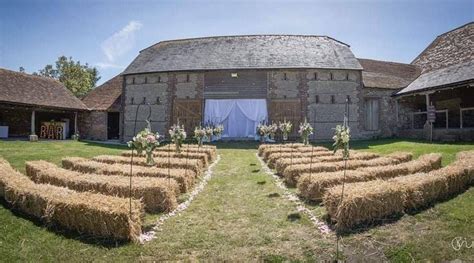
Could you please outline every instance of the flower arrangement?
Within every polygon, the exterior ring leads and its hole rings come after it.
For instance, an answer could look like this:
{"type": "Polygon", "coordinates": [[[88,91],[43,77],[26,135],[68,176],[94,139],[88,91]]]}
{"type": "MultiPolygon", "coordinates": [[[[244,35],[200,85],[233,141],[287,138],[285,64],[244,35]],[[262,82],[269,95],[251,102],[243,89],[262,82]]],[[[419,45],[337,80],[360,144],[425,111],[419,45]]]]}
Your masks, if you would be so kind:
{"type": "Polygon", "coordinates": [[[205,132],[208,142],[211,142],[212,137],[214,132],[213,129],[213,127],[211,126],[206,126],[205,128],[205,132]]]}
{"type": "Polygon", "coordinates": [[[292,123],[288,121],[284,120],[283,122],[280,122],[278,126],[280,130],[281,131],[283,136],[283,140],[288,140],[288,136],[291,131],[292,127],[292,123]]]}
{"type": "Polygon", "coordinates": [[[271,139],[274,139],[275,137],[276,132],[277,134],[278,129],[278,125],[273,123],[273,124],[267,126],[268,134],[271,139]]]}
{"type": "Polygon", "coordinates": [[[221,136],[224,130],[224,126],[220,124],[221,125],[216,125],[213,130],[213,135],[219,139],[221,136]]]}
{"type": "Polygon", "coordinates": [[[159,141],[160,137],[159,133],[153,133],[151,130],[151,126],[149,121],[147,121],[147,127],[132,138],[132,141],[127,142],[128,147],[132,149],[136,149],[138,154],[142,154],[144,150],[146,154],[146,161],[147,165],[154,165],[153,152],[154,149],[160,145],[159,141]]]}
{"type": "Polygon", "coordinates": [[[194,137],[198,142],[199,146],[202,146],[204,138],[206,137],[206,133],[205,129],[200,126],[198,127],[196,127],[194,131],[194,137]]]}
{"type": "Polygon", "coordinates": [[[266,137],[267,137],[268,133],[268,127],[262,123],[259,123],[256,130],[257,135],[260,137],[260,141],[263,142],[264,142],[266,137]]]}
{"type": "Polygon", "coordinates": [[[186,139],[187,135],[184,128],[184,125],[181,125],[180,127],[179,123],[174,125],[173,125],[169,131],[169,133],[173,143],[174,143],[176,148],[176,152],[178,153],[181,151],[181,147],[184,140],[186,139]]]}
{"type": "Polygon", "coordinates": [[[343,149],[343,158],[348,159],[349,157],[349,150],[350,132],[350,128],[345,126],[337,125],[334,129],[335,131],[335,135],[333,136],[334,144],[333,143],[334,151],[335,154],[338,149],[343,149]]]}
{"type": "Polygon", "coordinates": [[[305,145],[308,145],[309,143],[309,137],[312,133],[313,135],[313,127],[308,123],[306,119],[305,119],[303,123],[300,124],[298,133],[301,137],[302,141],[305,145]]]}

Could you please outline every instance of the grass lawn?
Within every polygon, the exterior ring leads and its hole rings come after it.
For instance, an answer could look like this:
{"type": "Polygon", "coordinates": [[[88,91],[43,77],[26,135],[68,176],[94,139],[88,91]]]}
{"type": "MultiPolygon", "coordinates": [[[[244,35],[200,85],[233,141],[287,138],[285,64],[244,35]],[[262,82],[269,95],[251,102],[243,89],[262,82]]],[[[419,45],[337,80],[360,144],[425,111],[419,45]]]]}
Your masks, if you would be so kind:
{"type": "MultiPolygon", "coordinates": [[[[334,253],[334,238],[322,236],[306,217],[296,211],[293,204],[281,196],[282,192],[273,182],[271,177],[263,173],[255,155],[257,143],[222,143],[217,145],[222,159],[214,169],[214,175],[206,187],[184,213],[167,221],[158,234],[158,238],[144,245],[130,244],[110,244],[53,229],[48,230],[39,223],[17,214],[0,205],[0,261],[82,261],[173,260],[196,259],[240,261],[252,260],[283,261],[287,259],[306,261],[317,259],[330,259],[334,253]]],[[[437,261],[458,259],[474,261],[474,248],[455,251],[449,244],[454,237],[463,237],[470,241],[474,240],[474,187],[453,199],[436,205],[412,216],[406,216],[396,221],[343,236],[344,256],[350,260],[365,260],[404,262],[415,260],[437,261]]],[[[16,168],[24,172],[24,161],[42,159],[59,164],[62,157],[69,156],[90,157],[101,154],[118,154],[123,148],[119,146],[110,146],[72,141],[31,143],[20,141],[0,141],[0,156],[8,160],[16,168]]],[[[454,160],[456,152],[463,150],[474,150],[474,144],[429,144],[413,141],[391,140],[353,142],[352,148],[384,153],[396,151],[408,151],[418,155],[430,152],[439,152],[443,154],[443,166],[454,160]]],[[[325,210],[314,205],[314,210],[319,212],[325,210]]]]}

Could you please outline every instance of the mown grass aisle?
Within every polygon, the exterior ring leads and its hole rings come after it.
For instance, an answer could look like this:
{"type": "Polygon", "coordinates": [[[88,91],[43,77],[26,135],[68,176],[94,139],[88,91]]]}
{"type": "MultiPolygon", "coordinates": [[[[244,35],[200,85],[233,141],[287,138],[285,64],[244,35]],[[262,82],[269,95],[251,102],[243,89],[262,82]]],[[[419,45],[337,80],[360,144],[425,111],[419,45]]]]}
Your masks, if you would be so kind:
{"type": "Polygon", "coordinates": [[[329,258],[331,249],[331,240],[324,239],[319,232],[303,214],[297,213],[294,204],[282,197],[282,192],[273,182],[271,177],[265,174],[255,156],[256,148],[251,145],[239,148],[239,144],[224,144],[219,146],[219,153],[222,159],[215,168],[213,176],[206,187],[182,215],[171,219],[164,224],[162,232],[158,233],[156,239],[145,245],[146,250],[156,251],[154,256],[164,259],[175,259],[193,257],[198,258],[229,259],[269,259],[290,258],[294,259],[329,258]]]}

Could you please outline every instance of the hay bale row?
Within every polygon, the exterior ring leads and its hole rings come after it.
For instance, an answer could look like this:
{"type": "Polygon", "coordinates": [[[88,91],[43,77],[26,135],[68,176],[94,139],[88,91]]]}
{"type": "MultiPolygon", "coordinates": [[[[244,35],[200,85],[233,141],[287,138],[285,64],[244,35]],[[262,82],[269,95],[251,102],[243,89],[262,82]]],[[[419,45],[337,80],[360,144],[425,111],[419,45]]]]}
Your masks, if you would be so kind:
{"type": "MultiPolygon", "coordinates": [[[[290,186],[295,186],[301,174],[308,173],[333,172],[341,170],[345,168],[345,161],[339,162],[323,163],[303,164],[289,165],[283,172],[284,179],[286,183],[290,186]]],[[[384,156],[386,157],[380,157],[369,160],[348,160],[346,168],[349,170],[354,170],[358,168],[365,167],[392,165],[408,161],[412,159],[412,154],[410,153],[397,152],[384,156]]]]}
{"type": "MultiPolygon", "coordinates": [[[[168,158],[164,159],[155,159],[155,163],[154,167],[163,168],[173,168],[189,170],[193,171],[197,177],[201,175],[203,168],[203,164],[200,160],[192,159],[168,158]]],[[[100,155],[92,158],[93,161],[110,164],[130,164],[131,159],[130,157],[109,155],[100,155]]],[[[139,166],[144,166],[149,167],[146,163],[146,158],[137,156],[133,158],[133,164],[139,166]]]]}
{"type": "MultiPolygon", "coordinates": [[[[130,176],[130,165],[120,164],[110,164],[102,163],[78,157],[68,157],[62,159],[62,166],[67,169],[84,173],[90,173],[108,175],[130,176]]],[[[185,169],[173,169],[139,166],[133,166],[133,176],[153,177],[173,179],[177,182],[182,193],[189,191],[195,182],[196,175],[193,171],[185,169]]]]}
{"type": "Polygon", "coordinates": [[[386,181],[378,180],[367,182],[350,183],[345,185],[344,201],[340,204],[341,196],[341,185],[328,189],[323,198],[323,202],[326,207],[331,220],[336,223],[337,230],[346,230],[360,224],[374,222],[396,214],[429,206],[435,202],[448,198],[465,190],[474,183],[474,171],[473,158],[461,155],[460,159],[448,166],[426,173],[419,173],[406,176],[397,177],[386,181]]]}
{"type": "MultiPolygon", "coordinates": [[[[181,153],[188,153],[186,152],[195,153],[204,153],[208,155],[208,159],[210,162],[214,161],[217,157],[217,152],[216,150],[212,148],[198,147],[184,147],[184,145],[181,149],[181,153]]],[[[175,152],[175,148],[174,145],[170,144],[165,146],[159,147],[154,150],[154,152],[160,152],[164,153],[169,152],[175,152]]]]}
{"type": "Polygon", "coordinates": [[[408,162],[395,165],[368,167],[360,168],[353,171],[347,172],[344,178],[344,171],[318,173],[312,174],[302,174],[299,179],[297,185],[300,195],[309,200],[321,200],[326,190],[342,183],[345,177],[345,183],[364,182],[379,179],[386,179],[404,175],[422,172],[427,172],[441,168],[441,154],[427,154],[421,156],[417,159],[408,162]]]}
{"type": "MultiPolygon", "coordinates": [[[[209,159],[207,154],[205,153],[189,152],[190,151],[178,153],[174,152],[162,152],[156,151],[152,153],[155,158],[162,158],[166,160],[167,160],[168,157],[172,158],[187,159],[191,159],[200,160],[202,163],[204,167],[208,167],[209,163],[209,159]]],[[[132,151],[125,151],[121,153],[121,156],[129,157],[132,155],[132,151]]],[[[139,155],[135,152],[134,151],[134,156],[138,156],[143,157],[146,155],[143,153],[139,155]]]]}
{"type": "Polygon", "coordinates": [[[96,174],[85,174],[64,169],[45,161],[31,161],[26,163],[26,173],[34,182],[42,184],[49,184],[57,186],[64,187],[81,192],[92,192],[112,196],[124,197],[126,198],[131,197],[138,200],[141,200],[144,205],[147,212],[154,212],[171,211],[177,207],[177,201],[176,197],[179,192],[179,187],[177,183],[174,179],[170,180],[162,178],[142,177],[134,177],[132,181],[132,189],[129,188],[130,183],[129,178],[122,176],[107,176],[96,174]]]}
{"type": "Polygon", "coordinates": [[[15,209],[19,210],[23,213],[36,218],[48,224],[53,224],[68,230],[74,231],[83,234],[120,240],[127,240],[138,241],[141,232],[142,220],[144,216],[144,211],[142,203],[137,200],[131,200],[132,209],[130,214],[129,200],[124,198],[109,196],[86,192],[77,192],[66,188],[43,184],[36,184],[27,177],[14,170],[5,160],[0,159],[0,196],[15,209]]]}
{"type": "Polygon", "coordinates": [[[283,152],[271,153],[268,158],[267,160],[267,164],[270,168],[275,169],[276,167],[276,162],[281,159],[286,159],[307,158],[311,158],[311,156],[315,157],[328,156],[332,156],[333,152],[328,150],[326,151],[302,152],[283,152]]]}
{"type": "Polygon", "coordinates": [[[262,159],[266,162],[268,162],[268,160],[271,154],[276,153],[286,153],[284,152],[291,153],[299,153],[297,152],[304,153],[308,153],[321,151],[323,152],[327,152],[328,150],[327,148],[319,146],[313,147],[309,146],[305,146],[303,147],[291,148],[287,147],[279,148],[273,148],[265,149],[262,154],[262,159]]]}
{"type": "MultiPolygon", "coordinates": [[[[276,161],[275,167],[278,174],[282,174],[286,167],[296,164],[322,163],[335,162],[339,162],[344,161],[343,156],[341,151],[335,154],[337,155],[323,156],[313,156],[297,158],[283,159],[276,161]]],[[[378,154],[366,152],[351,151],[349,160],[367,160],[374,159],[380,156],[378,154]]]]}
{"type": "Polygon", "coordinates": [[[261,156],[262,156],[264,150],[265,151],[266,149],[280,147],[294,148],[305,147],[307,146],[302,143],[287,143],[283,144],[263,144],[259,145],[258,150],[258,155],[261,156]]]}

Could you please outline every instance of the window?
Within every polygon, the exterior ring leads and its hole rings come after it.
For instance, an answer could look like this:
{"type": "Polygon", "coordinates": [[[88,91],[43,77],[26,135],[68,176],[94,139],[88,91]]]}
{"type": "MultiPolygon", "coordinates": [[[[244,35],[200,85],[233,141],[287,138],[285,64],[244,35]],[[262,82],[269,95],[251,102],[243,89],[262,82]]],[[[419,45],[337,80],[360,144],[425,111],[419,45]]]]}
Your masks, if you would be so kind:
{"type": "Polygon", "coordinates": [[[145,79],[144,83],[147,84],[148,82],[148,78],[146,76],[145,78],[144,81],[145,79]]]}
{"type": "Polygon", "coordinates": [[[188,73],[186,76],[186,82],[190,82],[190,76],[188,73]]]}
{"type": "Polygon", "coordinates": [[[331,95],[331,103],[334,104],[335,104],[336,100],[335,102],[335,95],[331,95]]]}
{"type": "Polygon", "coordinates": [[[314,74],[314,80],[318,80],[318,75],[316,71],[314,74]]]}
{"type": "Polygon", "coordinates": [[[134,97],[132,97],[131,100],[130,104],[133,105],[134,103],[134,97]]]}
{"type": "Polygon", "coordinates": [[[132,80],[132,84],[135,84],[135,77],[133,77],[132,80]]]}
{"type": "Polygon", "coordinates": [[[156,100],[156,104],[159,105],[161,104],[159,95],[156,100]]]}
{"type": "Polygon", "coordinates": [[[282,79],[287,80],[287,73],[284,73],[284,78],[282,79]]]}
{"type": "Polygon", "coordinates": [[[319,95],[315,95],[315,103],[319,103],[319,95]]]}
{"type": "Polygon", "coordinates": [[[346,80],[349,80],[349,73],[346,73],[346,80]]]}
{"type": "Polygon", "coordinates": [[[366,130],[378,130],[379,128],[379,100],[376,98],[370,98],[365,100],[365,102],[366,130]]]}
{"type": "Polygon", "coordinates": [[[334,78],[332,71],[330,74],[330,80],[333,80],[334,78]]]}
{"type": "Polygon", "coordinates": [[[161,76],[158,76],[158,80],[157,80],[159,84],[161,81],[161,76]]]}
{"type": "Polygon", "coordinates": [[[347,95],[346,98],[347,103],[351,104],[351,99],[350,95],[347,95]]]}

